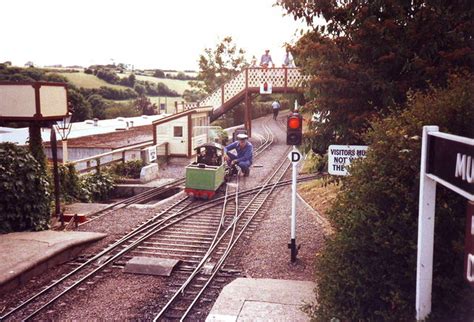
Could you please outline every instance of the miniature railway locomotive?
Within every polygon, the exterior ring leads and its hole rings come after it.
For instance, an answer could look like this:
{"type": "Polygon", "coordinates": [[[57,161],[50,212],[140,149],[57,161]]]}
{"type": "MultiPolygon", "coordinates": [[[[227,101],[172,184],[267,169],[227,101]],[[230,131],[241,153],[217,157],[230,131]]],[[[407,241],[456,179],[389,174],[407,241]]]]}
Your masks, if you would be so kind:
{"type": "Polygon", "coordinates": [[[211,199],[216,193],[216,192],[225,181],[226,173],[226,166],[223,157],[223,146],[217,143],[206,143],[195,148],[197,154],[196,161],[189,164],[186,168],[186,176],[185,191],[188,195],[196,198],[211,199]]]}

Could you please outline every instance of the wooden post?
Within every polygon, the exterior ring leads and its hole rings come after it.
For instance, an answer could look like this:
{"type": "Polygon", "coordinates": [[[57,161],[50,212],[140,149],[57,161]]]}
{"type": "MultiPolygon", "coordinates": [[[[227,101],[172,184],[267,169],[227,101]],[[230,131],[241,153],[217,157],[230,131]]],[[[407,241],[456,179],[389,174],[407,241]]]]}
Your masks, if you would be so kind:
{"type": "Polygon", "coordinates": [[[52,153],[53,167],[54,186],[55,204],[55,216],[60,218],[61,223],[61,227],[64,227],[64,218],[60,210],[60,182],[58,165],[57,150],[57,144],[56,133],[52,125],[50,135],[50,144],[52,153]]]}
{"type": "Polygon", "coordinates": [[[244,116],[245,122],[244,120],[245,127],[247,131],[248,136],[251,137],[251,96],[248,90],[247,90],[245,94],[245,105],[244,116]]]}
{"type": "Polygon", "coordinates": [[[433,256],[435,216],[436,182],[426,175],[428,152],[428,133],[435,132],[439,130],[437,126],[424,126],[423,131],[421,153],[420,178],[419,199],[418,234],[417,253],[416,302],[416,320],[425,320],[431,311],[432,280],[433,266],[433,256]]]}
{"type": "Polygon", "coordinates": [[[221,105],[224,105],[225,100],[224,91],[224,85],[225,84],[221,85],[221,105]]]}
{"type": "Polygon", "coordinates": [[[100,174],[100,158],[97,158],[96,161],[96,173],[99,174],[100,174]]]}

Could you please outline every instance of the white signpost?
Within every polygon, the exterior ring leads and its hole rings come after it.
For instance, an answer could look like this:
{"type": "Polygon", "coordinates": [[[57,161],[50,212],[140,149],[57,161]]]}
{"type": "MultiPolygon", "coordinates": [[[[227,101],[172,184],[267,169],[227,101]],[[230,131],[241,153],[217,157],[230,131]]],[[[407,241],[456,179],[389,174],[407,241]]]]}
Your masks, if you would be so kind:
{"type": "Polygon", "coordinates": [[[297,172],[297,165],[302,158],[301,153],[293,146],[293,150],[288,153],[288,158],[292,164],[292,194],[291,217],[291,237],[290,244],[288,245],[291,251],[291,262],[295,262],[297,254],[296,239],[296,204],[297,172]]]}
{"type": "MultiPolygon", "coordinates": [[[[458,193],[471,202],[474,202],[474,139],[462,137],[440,132],[438,126],[424,126],[422,139],[420,173],[419,207],[418,228],[417,259],[416,292],[416,320],[423,320],[427,318],[431,311],[434,233],[435,214],[436,184],[438,183],[458,193]]],[[[467,212],[467,223],[472,225],[467,227],[466,232],[465,276],[468,283],[474,283],[473,269],[474,261],[474,228],[472,224],[474,217],[472,209],[468,203],[467,212]]]]}
{"type": "Polygon", "coordinates": [[[368,146],[354,145],[330,145],[328,149],[328,170],[329,174],[334,175],[345,176],[349,174],[347,168],[351,163],[354,160],[358,158],[365,157],[368,146]]]}

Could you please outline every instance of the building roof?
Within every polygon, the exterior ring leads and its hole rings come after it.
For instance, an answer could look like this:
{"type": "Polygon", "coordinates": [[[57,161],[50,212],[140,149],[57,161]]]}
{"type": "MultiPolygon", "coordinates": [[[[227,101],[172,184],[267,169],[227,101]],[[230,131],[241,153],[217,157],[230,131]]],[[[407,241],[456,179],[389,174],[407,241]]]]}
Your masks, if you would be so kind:
{"type": "MultiPolygon", "coordinates": [[[[90,147],[113,148],[121,147],[142,142],[153,139],[152,122],[168,116],[168,114],[144,116],[132,117],[120,117],[113,119],[93,121],[95,120],[87,120],[83,122],[78,122],[72,123],[71,131],[67,138],[68,140],[68,147],[90,147]]],[[[0,127],[0,142],[11,142],[20,145],[26,145],[29,135],[28,128],[12,128],[0,127]]],[[[43,142],[50,142],[50,128],[42,128],[41,131],[43,142]]],[[[57,139],[61,140],[59,133],[57,133],[57,139]]]]}

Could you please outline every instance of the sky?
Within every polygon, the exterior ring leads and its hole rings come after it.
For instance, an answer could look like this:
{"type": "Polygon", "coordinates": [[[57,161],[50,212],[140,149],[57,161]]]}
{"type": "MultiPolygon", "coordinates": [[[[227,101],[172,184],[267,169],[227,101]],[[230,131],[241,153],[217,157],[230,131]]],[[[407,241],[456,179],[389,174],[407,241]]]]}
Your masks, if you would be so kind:
{"type": "Polygon", "coordinates": [[[245,50],[249,62],[253,54],[259,59],[265,49],[269,49],[275,63],[279,66],[283,62],[284,52],[283,43],[295,43],[300,35],[299,31],[305,28],[303,21],[295,21],[292,16],[284,16],[285,12],[282,8],[273,6],[276,0],[130,0],[82,0],[78,1],[52,0],[4,0],[1,4],[2,17],[0,21],[0,29],[2,33],[0,40],[0,62],[10,61],[17,66],[22,66],[30,60],[37,66],[44,66],[56,64],[88,66],[94,64],[122,63],[134,65],[135,68],[190,70],[198,70],[198,60],[205,48],[214,48],[225,36],[231,36],[237,46],[245,50]]]}

